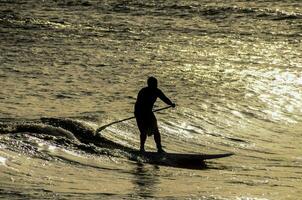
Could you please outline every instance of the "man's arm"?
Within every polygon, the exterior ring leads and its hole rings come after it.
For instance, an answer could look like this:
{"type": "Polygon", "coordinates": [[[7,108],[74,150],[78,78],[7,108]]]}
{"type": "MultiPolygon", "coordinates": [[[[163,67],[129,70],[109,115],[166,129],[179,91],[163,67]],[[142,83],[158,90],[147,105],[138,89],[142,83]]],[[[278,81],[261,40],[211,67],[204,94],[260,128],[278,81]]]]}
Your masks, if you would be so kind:
{"type": "Polygon", "coordinates": [[[167,97],[165,95],[159,88],[158,91],[158,96],[161,100],[167,104],[173,106],[171,107],[175,107],[175,104],[167,97]]]}

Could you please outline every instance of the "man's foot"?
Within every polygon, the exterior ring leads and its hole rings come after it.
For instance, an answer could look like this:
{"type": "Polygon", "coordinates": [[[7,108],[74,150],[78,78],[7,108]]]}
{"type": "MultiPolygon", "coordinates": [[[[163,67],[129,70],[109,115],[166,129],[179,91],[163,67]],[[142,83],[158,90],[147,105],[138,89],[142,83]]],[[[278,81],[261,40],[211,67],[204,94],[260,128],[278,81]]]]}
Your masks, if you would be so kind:
{"type": "Polygon", "coordinates": [[[161,148],[160,149],[159,148],[157,152],[162,154],[167,152],[165,151],[161,148]]]}

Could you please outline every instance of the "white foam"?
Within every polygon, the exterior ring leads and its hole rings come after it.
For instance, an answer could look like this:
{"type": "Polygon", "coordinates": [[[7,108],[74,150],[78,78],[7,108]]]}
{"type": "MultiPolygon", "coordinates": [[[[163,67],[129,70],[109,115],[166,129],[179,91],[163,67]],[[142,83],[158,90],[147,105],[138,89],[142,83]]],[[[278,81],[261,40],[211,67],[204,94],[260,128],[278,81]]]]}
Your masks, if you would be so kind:
{"type": "Polygon", "coordinates": [[[100,127],[99,125],[93,122],[86,121],[82,120],[77,120],[75,121],[81,122],[81,123],[91,127],[95,130],[100,127]]]}
{"type": "Polygon", "coordinates": [[[50,151],[54,151],[57,147],[52,145],[48,145],[48,150],[50,151]]]}
{"type": "Polygon", "coordinates": [[[238,111],[234,110],[233,111],[232,109],[231,113],[236,116],[242,119],[245,117],[238,111]]]}
{"type": "Polygon", "coordinates": [[[296,160],[301,161],[302,161],[302,157],[296,157],[296,160]]]}
{"type": "Polygon", "coordinates": [[[73,151],[72,151],[65,149],[61,149],[62,151],[73,156],[80,157],[84,158],[85,157],[81,155],[73,151]]]}
{"type": "Polygon", "coordinates": [[[40,142],[38,142],[38,146],[40,147],[37,149],[41,151],[42,149],[44,151],[53,152],[57,147],[53,145],[47,144],[40,142]]]}
{"type": "Polygon", "coordinates": [[[8,159],[0,156],[0,166],[3,165],[5,166],[6,164],[6,160],[8,159]]]}
{"type": "Polygon", "coordinates": [[[270,200],[266,198],[261,198],[249,197],[237,197],[236,200],[270,200]]]}
{"type": "Polygon", "coordinates": [[[0,144],[0,149],[5,149],[6,147],[6,145],[2,144],[0,144]]]}

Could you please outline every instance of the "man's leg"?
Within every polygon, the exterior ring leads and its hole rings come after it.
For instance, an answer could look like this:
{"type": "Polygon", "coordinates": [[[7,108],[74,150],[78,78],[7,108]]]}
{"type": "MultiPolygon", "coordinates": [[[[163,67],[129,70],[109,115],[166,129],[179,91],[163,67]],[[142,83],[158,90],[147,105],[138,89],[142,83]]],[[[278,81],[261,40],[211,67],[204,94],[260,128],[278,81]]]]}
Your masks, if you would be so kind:
{"type": "Polygon", "coordinates": [[[147,135],[145,128],[143,119],[141,115],[139,115],[135,114],[136,119],[138,128],[140,133],[140,150],[141,152],[145,152],[145,150],[144,146],[146,141],[147,135]]]}
{"type": "Polygon", "coordinates": [[[154,138],[157,148],[158,152],[161,153],[165,152],[162,148],[161,142],[161,138],[159,130],[157,130],[159,129],[155,130],[154,134],[154,138]]]}
{"type": "Polygon", "coordinates": [[[153,112],[151,116],[151,121],[150,123],[152,127],[151,131],[154,135],[154,139],[157,147],[157,151],[160,153],[164,153],[165,152],[162,148],[161,142],[161,138],[157,123],[157,120],[153,112]]]}
{"type": "Polygon", "coordinates": [[[140,150],[141,152],[145,152],[145,150],[144,146],[147,136],[147,135],[142,132],[140,134],[140,150]]]}

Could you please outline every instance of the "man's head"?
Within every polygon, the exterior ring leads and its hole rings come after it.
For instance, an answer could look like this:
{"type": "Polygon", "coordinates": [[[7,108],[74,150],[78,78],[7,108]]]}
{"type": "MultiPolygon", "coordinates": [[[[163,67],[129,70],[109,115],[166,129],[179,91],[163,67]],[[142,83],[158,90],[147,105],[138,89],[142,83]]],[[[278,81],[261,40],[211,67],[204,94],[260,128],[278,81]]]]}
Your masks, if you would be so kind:
{"type": "Polygon", "coordinates": [[[147,81],[148,87],[153,88],[157,88],[158,83],[156,78],[151,76],[152,77],[149,77],[147,81]]]}

